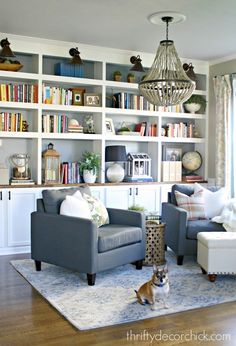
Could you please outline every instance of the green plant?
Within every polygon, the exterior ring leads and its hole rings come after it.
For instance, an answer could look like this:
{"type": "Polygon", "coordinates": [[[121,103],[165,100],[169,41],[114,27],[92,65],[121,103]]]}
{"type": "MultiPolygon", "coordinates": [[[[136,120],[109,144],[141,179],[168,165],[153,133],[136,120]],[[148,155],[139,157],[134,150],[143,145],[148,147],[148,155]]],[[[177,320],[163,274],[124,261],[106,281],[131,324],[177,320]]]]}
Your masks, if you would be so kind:
{"type": "Polygon", "coordinates": [[[188,104],[194,103],[201,104],[201,106],[204,106],[205,108],[206,104],[206,99],[201,95],[192,95],[188,100],[183,103],[188,104]]]}
{"type": "Polygon", "coordinates": [[[80,170],[82,172],[85,170],[93,171],[93,173],[96,173],[99,168],[101,164],[101,159],[100,155],[93,152],[86,152],[88,151],[84,152],[82,156],[82,160],[80,162],[79,160],[80,170]]]}
{"type": "Polygon", "coordinates": [[[136,204],[135,206],[135,204],[131,206],[128,208],[128,210],[133,211],[137,211],[144,212],[145,210],[146,209],[142,206],[136,204]]]}
{"type": "Polygon", "coordinates": [[[134,73],[128,73],[127,77],[135,78],[133,77],[135,77],[134,73]]]}
{"type": "Polygon", "coordinates": [[[118,70],[117,70],[113,72],[113,76],[120,76],[123,74],[118,70]]]}
{"type": "Polygon", "coordinates": [[[131,131],[129,127],[125,126],[121,127],[119,130],[118,128],[118,132],[130,132],[131,131]]]}

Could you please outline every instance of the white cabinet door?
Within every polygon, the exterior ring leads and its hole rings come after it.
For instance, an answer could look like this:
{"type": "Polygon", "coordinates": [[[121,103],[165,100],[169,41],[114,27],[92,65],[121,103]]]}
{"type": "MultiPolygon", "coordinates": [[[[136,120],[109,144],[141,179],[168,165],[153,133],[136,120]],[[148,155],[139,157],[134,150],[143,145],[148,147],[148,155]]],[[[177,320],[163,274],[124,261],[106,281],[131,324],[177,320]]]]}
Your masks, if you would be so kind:
{"type": "Polygon", "coordinates": [[[105,188],[102,186],[95,186],[97,187],[90,186],[91,195],[96,198],[100,200],[105,204],[105,188]]]}
{"type": "Polygon", "coordinates": [[[122,185],[112,187],[106,187],[105,197],[105,202],[107,207],[115,208],[126,209],[134,205],[138,205],[144,207],[147,211],[151,212],[156,211],[154,212],[159,212],[160,208],[160,187],[153,185],[147,186],[149,185],[127,185],[129,186],[122,185]]]}
{"type": "MultiPolygon", "coordinates": [[[[168,192],[172,192],[171,191],[173,184],[165,184],[161,185],[161,187],[160,201],[161,207],[163,202],[167,202],[168,200],[168,192]]],[[[160,214],[162,211],[162,207],[160,210],[160,214]]]]}
{"type": "Polygon", "coordinates": [[[121,185],[117,186],[113,186],[109,187],[107,186],[105,189],[105,201],[106,207],[122,209],[128,209],[129,206],[132,205],[133,199],[133,188],[129,186],[121,185]]]}
{"type": "Polygon", "coordinates": [[[4,247],[4,245],[6,237],[6,226],[7,228],[6,221],[6,198],[5,200],[6,191],[4,190],[0,190],[0,248],[3,247],[4,247]]]}
{"type": "Polygon", "coordinates": [[[30,220],[31,212],[36,211],[36,200],[38,196],[39,192],[37,189],[11,189],[7,191],[8,197],[7,209],[8,221],[8,235],[7,246],[23,246],[30,245],[30,220]]]}
{"type": "Polygon", "coordinates": [[[159,213],[160,211],[160,188],[159,186],[151,185],[140,185],[133,187],[134,200],[134,204],[144,207],[147,212],[155,212],[159,213]]]}

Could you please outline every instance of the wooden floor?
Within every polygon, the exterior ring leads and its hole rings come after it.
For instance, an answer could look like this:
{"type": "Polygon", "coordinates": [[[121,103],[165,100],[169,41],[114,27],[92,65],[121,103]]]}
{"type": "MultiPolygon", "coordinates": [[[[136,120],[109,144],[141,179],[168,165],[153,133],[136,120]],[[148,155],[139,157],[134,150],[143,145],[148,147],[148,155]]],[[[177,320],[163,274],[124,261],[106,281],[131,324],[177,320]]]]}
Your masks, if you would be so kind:
{"type": "Polygon", "coordinates": [[[76,345],[88,346],[99,345],[113,346],[118,345],[156,345],[160,344],[167,345],[197,345],[201,344],[208,345],[236,345],[236,303],[221,304],[213,307],[186,312],[147,320],[110,327],[102,328],[89,331],[78,331],[68,322],[36,292],[34,288],[19,275],[9,263],[11,259],[26,258],[30,255],[16,255],[12,256],[0,256],[0,346],[13,346],[18,345],[22,346],[43,345],[61,345],[65,346],[76,345]],[[226,333],[231,335],[231,341],[209,342],[198,342],[193,339],[196,335],[205,332],[209,335],[226,333]],[[158,341],[161,330],[162,336],[166,333],[170,341],[158,341]],[[188,339],[181,342],[181,333],[188,339]],[[191,331],[195,336],[192,337],[192,341],[189,340],[191,331]],[[151,344],[151,337],[154,338],[151,344]],[[174,337],[176,341],[172,341],[174,337]]]}

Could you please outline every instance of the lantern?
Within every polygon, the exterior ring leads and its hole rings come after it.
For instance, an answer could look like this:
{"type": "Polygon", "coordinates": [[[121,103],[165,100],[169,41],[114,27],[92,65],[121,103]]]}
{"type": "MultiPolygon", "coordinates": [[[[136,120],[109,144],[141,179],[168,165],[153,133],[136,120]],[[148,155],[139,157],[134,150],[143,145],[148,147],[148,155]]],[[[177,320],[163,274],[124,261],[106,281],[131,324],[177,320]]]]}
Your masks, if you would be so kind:
{"type": "Polygon", "coordinates": [[[43,172],[42,177],[45,184],[49,183],[50,184],[55,184],[60,183],[60,154],[55,150],[53,148],[54,145],[51,143],[48,144],[48,149],[43,152],[42,155],[42,165],[43,169],[42,174],[43,172]]]}

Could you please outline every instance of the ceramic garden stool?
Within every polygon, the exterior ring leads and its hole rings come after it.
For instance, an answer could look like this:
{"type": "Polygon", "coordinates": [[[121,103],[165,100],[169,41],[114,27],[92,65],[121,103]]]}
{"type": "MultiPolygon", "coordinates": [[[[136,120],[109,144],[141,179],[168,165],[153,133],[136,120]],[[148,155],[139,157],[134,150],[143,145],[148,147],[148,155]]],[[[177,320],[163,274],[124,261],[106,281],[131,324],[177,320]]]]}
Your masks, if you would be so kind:
{"type": "Polygon", "coordinates": [[[197,260],[201,267],[204,274],[208,274],[209,279],[212,283],[215,281],[217,274],[236,274],[236,232],[201,232],[197,234],[198,241],[197,260]]]}

